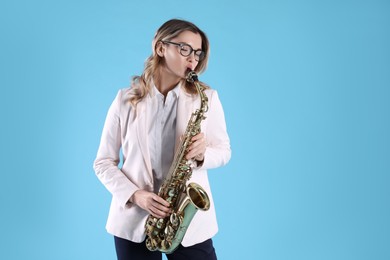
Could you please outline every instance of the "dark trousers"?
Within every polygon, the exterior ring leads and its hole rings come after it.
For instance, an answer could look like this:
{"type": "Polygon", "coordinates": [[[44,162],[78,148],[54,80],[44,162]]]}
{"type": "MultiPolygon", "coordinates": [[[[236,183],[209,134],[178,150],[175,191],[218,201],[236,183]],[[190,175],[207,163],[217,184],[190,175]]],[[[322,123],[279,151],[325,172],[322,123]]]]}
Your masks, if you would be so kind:
{"type": "MultiPolygon", "coordinates": [[[[124,239],[114,236],[115,245],[117,257],[118,260],[162,260],[162,253],[158,251],[149,251],[146,247],[145,242],[137,243],[124,239]]],[[[201,243],[188,247],[184,247],[181,245],[172,253],[166,255],[169,260],[217,260],[215,251],[211,238],[201,243]]]]}

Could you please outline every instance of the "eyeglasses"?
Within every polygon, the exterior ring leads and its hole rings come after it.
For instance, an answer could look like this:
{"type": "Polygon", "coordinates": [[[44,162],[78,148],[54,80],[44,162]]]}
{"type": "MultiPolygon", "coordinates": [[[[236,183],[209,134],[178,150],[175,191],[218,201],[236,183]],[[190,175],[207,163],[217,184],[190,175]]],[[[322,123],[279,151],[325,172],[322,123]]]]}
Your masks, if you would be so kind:
{"type": "Polygon", "coordinates": [[[194,52],[196,61],[199,61],[205,58],[205,52],[200,49],[196,50],[195,50],[189,45],[185,43],[178,43],[167,41],[162,41],[163,43],[168,44],[172,44],[177,46],[180,47],[180,54],[185,57],[191,56],[190,55],[194,52]]]}

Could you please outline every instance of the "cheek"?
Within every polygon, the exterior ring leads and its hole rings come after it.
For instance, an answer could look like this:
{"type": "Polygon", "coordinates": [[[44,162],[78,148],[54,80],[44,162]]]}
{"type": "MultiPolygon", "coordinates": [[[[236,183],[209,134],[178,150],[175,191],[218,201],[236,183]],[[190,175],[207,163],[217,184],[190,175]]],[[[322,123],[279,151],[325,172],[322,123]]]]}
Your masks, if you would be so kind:
{"type": "Polygon", "coordinates": [[[184,61],[182,57],[174,53],[167,53],[167,55],[165,57],[166,64],[169,66],[180,66],[184,61]]]}

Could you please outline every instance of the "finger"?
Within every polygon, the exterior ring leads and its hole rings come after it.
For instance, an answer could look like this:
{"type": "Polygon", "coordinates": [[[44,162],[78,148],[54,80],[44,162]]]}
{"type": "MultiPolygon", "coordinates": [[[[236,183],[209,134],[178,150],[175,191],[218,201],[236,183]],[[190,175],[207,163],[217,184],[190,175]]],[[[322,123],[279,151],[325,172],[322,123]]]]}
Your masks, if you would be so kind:
{"type": "Polygon", "coordinates": [[[189,151],[186,156],[186,159],[190,159],[193,158],[197,156],[199,157],[203,157],[206,150],[206,145],[204,144],[197,144],[190,148],[189,151]]]}
{"type": "Polygon", "coordinates": [[[171,212],[169,211],[171,210],[167,207],[166,207],[163,205],[157,202],[154,202],[150,205],[156,209],[157,209],[162,212],[167,213],[171,212]]]}
{"type": "Polygon", "coordinates": [[[195,147],[190,150],[189,151],[186,156],[186,159],[190,159],[193,158],[202,152],[200,148],[199,150],[199,147],[195,147]]]}
{"type": "Polygon", "coordinates": [[[206,139],[204,138],[200,138],[198,139],[197,139],[190,145],[189,150],[200,149],[205,149],[206,147],[206,139]]]}
{"type": "Polygon", "coordinates": [[[204,139],[204,133],[200,133],[198,134],[194,136],[193,136],[191,140],[194,141],[204,139]]]}
{"type": "Polygon", "coordinates": [[[195,153],[190,153],[186,155],[186,159],[188,160],[193,159],[200,161],[202,161],[204,158],[204,153],[199,153],[193,152],[195,153]]]}
{"type": "Polygon", "coordinates": [[[153,200],[160,204],[165,206],[166,207],[170,207],[170,203],[165,200],[159,196],[157,195],[156,194],[153,198],[153,200]]]}
{"type": "Polygon", "coordinates": [[[200,138],[202,139],[199,139],[195,141],[191,144],[190,149],[191,149],[201,146],[205,146],[206,144],[206,142],[204,138],[200,138]]]}
{"type": "Polygon", "coordinates": [[[201,139],[199,140],[198,140],[194,142],[189,146],[188,151],[195,151],[195,150],[199,152],[200,151],[206,147],[206,142],[201,139]]]}
{"type": "Polygon", "coordinates": [[[149,210],[149,213],[158,218],[166,218],[164,217],[168,216],[168,214],[155,208],[151,207],[149,210]]]}
{"type": "Polygon", "coordinates": [[[186,154],[186,159],[188,160],[192,159],[195,155],[195,152],[192,150],[190,151],[186,154]]]}
{"type": "Polygon", "coordinates": [[[195,159],[198,161],[203,161],[204,159],[204,155],[202,154],[197,154],[199,155],[195,156],[195,159]]]}

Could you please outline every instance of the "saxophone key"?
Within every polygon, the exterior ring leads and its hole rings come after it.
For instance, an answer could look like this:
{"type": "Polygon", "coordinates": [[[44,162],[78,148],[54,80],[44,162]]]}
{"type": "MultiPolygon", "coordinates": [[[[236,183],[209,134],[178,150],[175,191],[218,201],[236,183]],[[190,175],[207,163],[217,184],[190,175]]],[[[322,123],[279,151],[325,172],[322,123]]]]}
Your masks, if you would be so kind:
{"type": "Polygon", "coordinates": [[[149,237],[149,238],[146,239],[146,247],[151,251],[156,251],[157,249],[157,244],[156,240],[149,237]]]}
{"type": "Polygon", "coordinates": [[[164,232],[165,236],[165,239],[171,241],[173,238],[175,233],[175,229],[171,226],[169,225],[165,228],[164,232]]]}
{"type": "Polygon", "coordinates": [[[163,220],[162,218],[158,220],[156,224],[156,226],[158,229],[162,229],[164,224],[164,218],[163,220]]]}
{"type": "Polygon", "coordinates": [[[170,241],[164,240],[161,242],[161,249],[163,250],[167,250],[171,248],[172,243],[170,241]]]}

